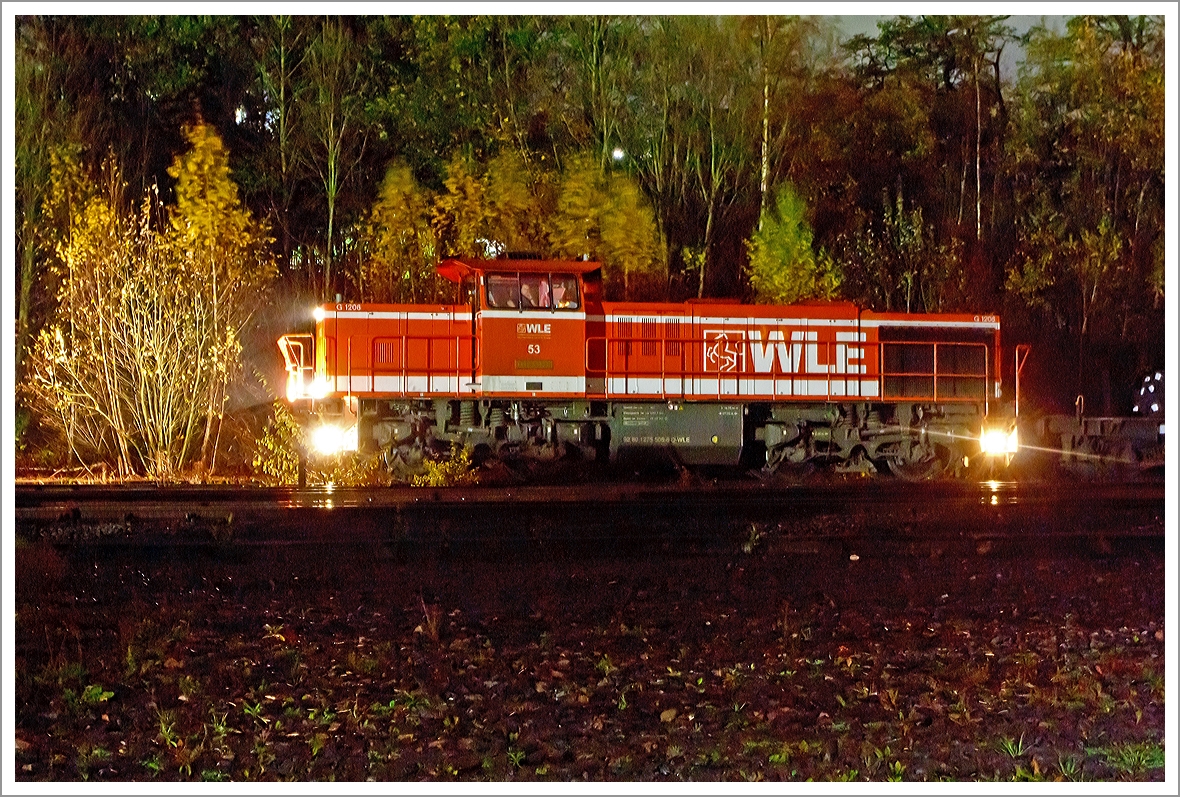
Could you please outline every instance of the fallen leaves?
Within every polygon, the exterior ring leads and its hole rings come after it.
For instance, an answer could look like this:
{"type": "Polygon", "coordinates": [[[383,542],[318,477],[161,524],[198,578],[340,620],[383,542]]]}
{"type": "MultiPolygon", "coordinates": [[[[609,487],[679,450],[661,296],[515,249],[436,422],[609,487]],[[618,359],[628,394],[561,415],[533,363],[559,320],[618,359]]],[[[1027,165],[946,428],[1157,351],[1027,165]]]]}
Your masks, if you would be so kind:
{"type": "MultiPolygon", "coordinates": [[[[1082,734],[1151,745],[1162,736],[1162,601],[1112,586],[1162,575],[1162,559],[1005,564],[1004,578],[945,557],[908,582],[886,558],[875,571],[846,575],[839,559],[784,570],[781,562],[747,559],[745,576],[761,587],[735,594],[723,562],[647,560],[610,560],[575,589],[556,566],[549,577],[517,568],[498,581],[479,567],[440,569],[427,576],[393,565],[367,581],[317,570],[316,579],[261,572],[255,582],[221,579],[222,592],[181,588],[195,580],[191,570],[155,571],[138,599],[157,603],[153,618],[160,628],[187,628],[185,642],[162,647],[156,667],[127,669],[118,636],[85,631],[78,671],[64,667],[62,647],[39,627],[105,628],[122,605],[117,568],[85,581],[91,604],[67,594],[19,605],[21,655],[30,662],[57,658],[56,669],[22,672],[17,679],[17,775],[26,780],[79,778],[78,745],[112,751],[110,771],[127,780],[268,779],[582,779],[870,779],[938,777],[1054,779],[1057,756],[1076,752],[1082,734]],[[976,740],[1020,733],[1037,727],[1028,752],[1015,761],[992,747],[966,756],[976,740]],[[114,690],[115,696],[95,709],[79,698],[92,681],[114,690]],[[181,676],[197,679],[201,688],[175,702],[181,676]],[[434,620],[446,644],[432,643],[424,618],[434,620]],[[1096,569],[1113,585],[1091,594],[1096,569]],[[169,709],[161,727],[154,701],[169,709]],[[77,707],[68,707],[63,690],[71,689],[77,707]],[[527,611],[508,610],[527,599],[527,611]]],[[[1122,777],[1106,763],[1078,759],[1079,777],[1122,777]]],[[[1160,771],[1137,763],[1136,778],[1155,778],[1160,771]]],[[[92,765],[90,779],[114,777],[92,765]]]]}

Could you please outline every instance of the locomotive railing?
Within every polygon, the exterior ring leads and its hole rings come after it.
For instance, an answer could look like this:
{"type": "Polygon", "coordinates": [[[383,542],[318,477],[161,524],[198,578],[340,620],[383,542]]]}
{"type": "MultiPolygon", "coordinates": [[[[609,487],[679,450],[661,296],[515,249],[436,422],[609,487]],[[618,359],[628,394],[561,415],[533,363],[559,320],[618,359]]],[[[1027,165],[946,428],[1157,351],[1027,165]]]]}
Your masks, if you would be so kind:
{"type": "Polygon", "coordinates": [[[983,402],[986,410],[991,375],[986,343],[907,341],[900,342],[810,341],[823,355],[823,365],[829,367],[837,362],[837,346],[853,346],[863,350],[855,365],[866,369],[864,373],[753,371],[748,368],[724,370],[704,367],[707,341],[668,337],[661,332],[655,336],[588,336],[585,363],[587,377],[603,378],[607,395],[657,396],[663,399],[757,397],[772,400],[804,397],[827,400],[860,397],[879,400],[957,403],[983,402]],[[630,392],[631,386],[639,379],[659,380],[659,389],[630,392]],[[798,392],[799,382],[825,382],[824,393],[798,392]],[[898,356],[889,352],[902,352],[902,367],[893,367],[889,361],[898,356]],[[679,391],[668,391],[668,379],[679,381],[679,391]],[[876,386],[876,395],[865,394],[866,382],[876,386]],[[642,354],[644,345],[657,347],[655,353],[642,354]],[[742,391],[743,383],[752,388],[762,387],[770,390],[742,391]],[[963,364],[977,362],[981,368],[972,369],[963,364]],[[929,366],[924,368],[924,354],[929,352],[929,366]],[[780,389],[781,383],[790,383],[790,391],[780,389]],[[875,373],[868,372],[869,364],[876,364],[875,373]],[[613,389],[622,379],[623,390],[613,389]],[[598,347],[597,356],[591,354],[592,347],[598,347]]]}
{"type": "Polygon", "coordinates": [[[986,343],[913,341],[879,341],[879,368],[882,399],[896,401],[928,401],[946,403],[983,401],[986,413],[991,372],[986,343]],[[910,364],[891,369],[889,363],[889,353],[900,353],[899,360],[910,364]],[[983,370],[964,370],[964,363],[977,359],[983,370]],[[931,364],[928,369],[922,369],[921,364],[929,350],[931,364]],[[913,386],[928,384],[931,388],[927,391],[914,391],[913,386]],[[947,362],[947,367],[940,367],[940,362],[947,362]]]}
{"type": "Polygon", "coordinates": [[[347,339],[345,366],[346,387],[343,392],[348,394],[359,392],[355,381],[360,380],[362,389],[366,380],[370,393],[385,392],[412,394],[450,393],[455,391],[450,387],[436,389],[434,379],[445,376],[450,386],[452,379],[460,392],[463,388],[462,380],[465,372],[480,370],[478,336],[469,335],[395,335],[360,339],[368,342],[368,363],[356,363],[353,354],[353,335],[347,339]],[[400,378],[400,390],[378,390],[376,383],[378,377],[400,378]],[[426,377],[425,390],[410,390],[409,382],[410,377],[426,377]],[[379,353],[388,357],[389,351],[381,348],[382,343],[396,346],[394,362],[384,362],[379,353]],[[413,343],[423,344],[420,352],[410,350],[413,343]]]}
{"type": "Polygon", "coordinates": [[[303,396],[314,377],[315,365],[312,356],[314,336],[310,334],[288,334],[280,337],[278,343],[284,358],[287,375],[287,383],[286,392],[289,400],[294,400],[303,396]]]}

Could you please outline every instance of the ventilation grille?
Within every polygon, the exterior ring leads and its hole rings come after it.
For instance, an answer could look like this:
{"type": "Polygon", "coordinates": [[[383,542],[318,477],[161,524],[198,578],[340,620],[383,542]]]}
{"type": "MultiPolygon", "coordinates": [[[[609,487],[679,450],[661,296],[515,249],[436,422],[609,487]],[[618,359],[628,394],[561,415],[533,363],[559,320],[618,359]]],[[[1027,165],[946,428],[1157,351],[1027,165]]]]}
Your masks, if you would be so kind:
{"type": "Polygon", "coordinates": [[[645,318],[640,321],[641,337],[645,339],[642,344],[642,354],[646,356],[653,356],[658,354],[657,329],[656,319],[652,318],[645,318]]]}
{"type": "Polygon", "coordinates": [[[678,320],[668,320],[664,322],[665,356],[681,356],[682,352],[682,344],[680,341],[680,332],[681,322],[678,320]]]}
{"type": "Polygon", "coordinates": [[[618,343],[618,347],[620,355],[629,356],[631,353],[631,338],[633,334],[633,321],[630,319],[619,319],[617,322],[617,334],[620,339],[618,343]]]}

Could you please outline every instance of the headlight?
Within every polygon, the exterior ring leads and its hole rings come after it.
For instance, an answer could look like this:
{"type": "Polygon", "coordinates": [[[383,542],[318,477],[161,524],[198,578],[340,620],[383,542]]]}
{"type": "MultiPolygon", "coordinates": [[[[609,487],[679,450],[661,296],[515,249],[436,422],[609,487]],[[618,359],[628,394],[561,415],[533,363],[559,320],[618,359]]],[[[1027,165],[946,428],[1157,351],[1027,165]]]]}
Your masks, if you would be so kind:
{"type": "Polygon", "coordinates": [[[314,319],[318,322],[323,321],[325,317],[325,310],[321,307],[316,307],[313,311],[313,315],[314,319]]]}
{"type": "Polygon", "coordinates": [[[322,399],[331,391],[331,387],[329,383],[325,378],[317,376],[308,387],[307,391],[307,395],[314,399],[322,399]]]}
{"type": "Polygon", "coordinates": [[[305,397],[302,376],[296,373],[290,373],[288,379],[286,393],[288,401],[293,403],[305,397]]]}
{"type": "Polygon", "coordinates": [[[1001,428],[985,428],[981,433],[980,439],[981,451],[984,455],[991,456],[1011,455],[1016,453],[1019,445],[1017,429],[1006,430],[1001,428]]]}
{"type": "Polygon", "coordinates": [[[347,428],[343,428],[332,425],[323,425],[316,429],[312,436],[313,447],[322,454],[329,455],[334,455],[343,451],[356,451],[358,447],[357,442],[357,429],[355,425],[347,428]]]}

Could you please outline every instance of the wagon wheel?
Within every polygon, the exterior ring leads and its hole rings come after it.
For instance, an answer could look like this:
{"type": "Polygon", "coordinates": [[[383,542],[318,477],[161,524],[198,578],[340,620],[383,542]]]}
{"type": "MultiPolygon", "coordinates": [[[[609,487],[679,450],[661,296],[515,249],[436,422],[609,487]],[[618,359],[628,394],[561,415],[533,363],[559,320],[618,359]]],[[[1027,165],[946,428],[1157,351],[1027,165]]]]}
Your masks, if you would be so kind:
{"type": "Polygon", "coordinates": [[[922,481],[937,478],[947,470],[950,460],[950,452],[943,446],[931,443],[915,443],[892,454],[886,459],[890,472],[899,478],[909,481],[922,481]]]}

